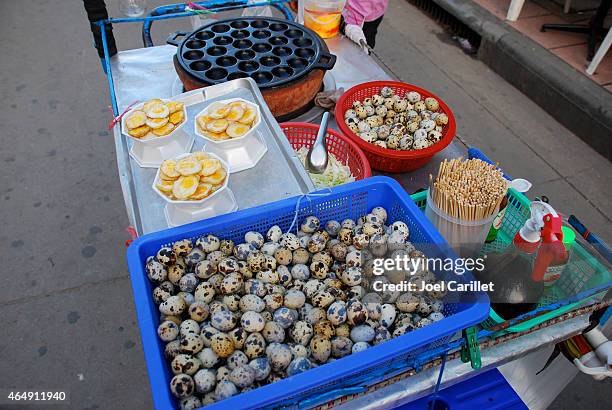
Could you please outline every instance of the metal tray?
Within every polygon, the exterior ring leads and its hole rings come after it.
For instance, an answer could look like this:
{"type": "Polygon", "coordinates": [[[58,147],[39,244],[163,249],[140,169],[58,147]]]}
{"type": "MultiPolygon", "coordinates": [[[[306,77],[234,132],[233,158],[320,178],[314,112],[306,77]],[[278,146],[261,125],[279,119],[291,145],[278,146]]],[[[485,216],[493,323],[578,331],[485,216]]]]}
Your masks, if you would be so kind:
{"type": "MultiPolygon", "coordinates": [[[[230,174],[228,187],[234,192],[240,210],[261,204],[297,195],[301,195],[314,190],[314,186],[276,121],[269,110],[254,80],[246,78],[232,81],[177,95],[172,100],[184,102],[187,109],[187,121],[183,128],[195,136],[194,129],[195,115],[207,105],[214,101],[231,98],[241,98],[259,105],[261,109],[262,122],[259,129],[259,134],[266,142],[269,149],[256,166],[247,170],[230,174]]],[[[114,132],[120,177],[130,221],[139,235],[157,231],[168,228],[164,211],[165,203],[151,188],[156,172],[154,168],[141,168],[129,155],[129,150],[133,142],[121,134],[120,125],[115,125],[114,132]]],[[[196,138],[192,151],[206,149],[204,139],[196,138]]],[[[133,88],[129,96],[143,100],[150,98],[152,90],[148,88],[145,96],[139,97],[133,88]]],[[[169,90],[167,86],[159,92],[158,98],[165,98],[169,90]]],[[[124,98],[121,105],[126,106],[131,102],[124,98]]]]}

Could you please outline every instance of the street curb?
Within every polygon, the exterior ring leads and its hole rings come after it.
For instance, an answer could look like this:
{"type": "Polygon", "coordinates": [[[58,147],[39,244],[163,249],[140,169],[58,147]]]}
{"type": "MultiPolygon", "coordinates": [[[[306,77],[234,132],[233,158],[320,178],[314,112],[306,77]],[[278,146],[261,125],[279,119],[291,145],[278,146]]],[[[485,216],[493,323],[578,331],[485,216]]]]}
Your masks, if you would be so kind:
{"type": "Polygon", "coordinates": [[[497,18],[484,8],[470,1],[460,0],[432,0],[437,4],[480,35],[482,39],[478,54],[479,58],[497,73],[539,105],[561,123],[606,158],[612,161],[612,94],[567,64],[558,64],[561,60],[546,49],[497,18]]]}

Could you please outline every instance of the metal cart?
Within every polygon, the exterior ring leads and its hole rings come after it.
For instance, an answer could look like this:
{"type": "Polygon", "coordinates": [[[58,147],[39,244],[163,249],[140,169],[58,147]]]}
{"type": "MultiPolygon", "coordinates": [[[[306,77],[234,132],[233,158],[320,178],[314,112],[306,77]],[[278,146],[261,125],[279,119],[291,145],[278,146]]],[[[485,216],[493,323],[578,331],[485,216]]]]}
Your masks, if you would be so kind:
{"type": "MultiPolygon", "coordinates": [[[[521,358],[533,352],[540,351],[579,333],[589,325],[589,313],[605,307],[610,301],[579,308],[522,333],[512,333],[491,339],[492,332],[483,331],[465,335],[449,345],[426,353],[402,369],[375,383],[333,391],[299,404],[299,408],[393,408],[430,395],[439,389],[455,385],[477,375],[521,358]],[[479,358],[470,356],[470,352],[480,354],[479,358]]],[[[145,18],[110,18],[90,4],[89,14],[104,69],[108,77],[113,110],[116,117],[136,100],[143,99],[142,91],[146,86],[147,94],[167,98],[183,92],[172,62],[175,48],[167,45],[153,46],[151,39],[151,26],[154,21],[190,16],[197,13],[186,9],[184,4],[164,6],[154,10],[145,18]],[[144,48],[114,53],[111,25],[126,22],[141,22],[144,48]]],[[[156,200],[147,195],[143,185],[151,175],[140,170],[129,155],[129,142],[121,132],[119,124],[114,124],[113,131],[120,179],[127,212],[135,234],[140,235],[165,228],[158,212],[149,212],[151,201],[156,200]]],[[[325,41],[331,52],[337,56],[337,63],[324,82],[334,87],[347,89],[354,85],[368,81],[394,78],[376,56],[367,56],[354,44],[342,35],[325,41]]],[[[425,186],[428,177],[444,158],[467,157],[469,147],[460,135],[449,146],[434,157],[427,166],[414,172],[392,175],[410,194],[425,186]]],[[[211,12],[268,5],[274,7],[287,18],[293,17],[283,1],[273,0],[249,4],[246,0],[228,2],[214,0],[195,3],[206,7],[211,12]]],[[[316,122],[322,111],[315,108],[296,120],[316,122]]],[[[524,385],[536,385],[539,376],[529,373],[522,381],[524,385]]],[[[576,300],[601,292],[607,287],[600,287],[576,296],[576,300]]],[[[264,196],[250,200],[247,206],[254,206],[271,200],[264,196]]],[[[515,319],[513,323],[542,312],[540,310],[515,319]]],[[[560,392],[565,384],[560,384],[550,390],[560,392]]],[[[297,195],[301,192],[288,192],[287,195],[297,195]]],[[[569,300],[562,303],[571,303],[575,300],[569,300]]],[[[333,122],[330,128],[337,128],[333,122]]]]}

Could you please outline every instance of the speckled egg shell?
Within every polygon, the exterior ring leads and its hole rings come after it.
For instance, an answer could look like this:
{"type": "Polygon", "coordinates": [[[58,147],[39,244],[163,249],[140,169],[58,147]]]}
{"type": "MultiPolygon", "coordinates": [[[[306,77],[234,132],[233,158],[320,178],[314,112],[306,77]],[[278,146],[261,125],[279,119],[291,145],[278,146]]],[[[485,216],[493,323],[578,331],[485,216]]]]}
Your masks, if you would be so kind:
{"type": "Polygon", "coordinates": [[[191,252],[183,258],[185,263],[188,268],[193,269],[197,264],[199,262],[205,259],[206,259],[206,254],[201,249],[197,248],[193,248],[191,252]]]}
{"type": "Polygon", "coordinates": [[[256,273],[263,269],[266,262],[266,258],[264,254],[260,251],[256,251],[249,253],[246,260],[249,270],[256,273]]]}
{"type": "Polygon", "coordinates": [[[358,343],[354,343],[352,347],[352,353],[358,353],[362,351],[366,350],[371,346],[366,342],[356,342],[358,343]]]}
{"type": "Polygon", "coordinates": [[[292,250],[286,247],[281,246],[275,251],[274,256],[278,265],[289,265],[292,261],[292,250]]]}
{"type": "Polygon", "coordinates": [[[278,243],[274,242],[267,242],[262,246],[261,251],[268,256],[274,256],[274,254],[279,247],[280,246],[278,243]]]}
{"type": "Polygon", "coordinates": [[[258,333],[251,333],[247,338],[243,350],[249,359],[253,359],[260,356],[265,352],[266,342],[262,334],[258,333]]]}
{"type": "Polygon", "coordinates": [[[219,238],[213,235],[206,235],[201,237],[196,240],[196,245],[203,251],[209,253],[218,250],[220,246],[220,242],[219,238]]]}
{"type": "Polygon", "coordinates": [[[214,352],[221,358],[226,358],[230,356],[234,352],[235,348],[232,339],[227,334],[223,333],[217,333],[212,336],[211,341],[211,347],[214,352]]]}
{"type": "Polygon", "coordinates": [[[240,388],[251,386],[255,380],[255,371],[246,363],[237,367],[232,370],[229,376],[229,380],[233,383],[240,388]]]}
{"type": "Polygon", "coordinates": [[[200,327],[199,323],[194,320],[190,319],[187,319],[182,322],[179,327],[179,335],[182,337],[190,333],[196,334],[200,334],[200,327]]]}
{"type": "Polygon", "coordinates": [[[279,343],[283,342],[285,338],[285,331],[283,327],[279,323],[272,321],[267,321],[261,333],[266,341],[269,343],[275,343],[273,342],[279,343]]]}
{"type": "Polygon", "coordinates": [[[305,280],[309,279],[310,275],[310,272],[309,267],[303,264],[295,264],[291,269],[291,276],[295,279],[301,280],[305,280]]]}
{"type": "Polygon", "coordinates": [[[217,378],[217,382],[225,381],[229,381],[229,377],[230,371],[226,366],[219,366],[221,367],[217,368],[217,372],[216,376],[217,378]]]}
{"type": "Polygon", "coordinates": [[[249,254],[257,250],[252,244],[248,243],[243,243],[234,247],[233,253],[235,257],[239,260],[246,261],[249,254]]]}
{"type": "Polygon", "coordinates": [[[153,299],[156,304],[160,304],[161,303],[171,296],[172,296],[172,293],[165,288],[160,286],[159,286],[155,288],[154,289],[152,293],[153,299]]]}
{"type": "Polygon", "coordinates": [[[331,353],[333,357],[337,358],[341,358],[351,354],[353,345],[353,342],[347,337],[334,337],[331,341],[331,353]]]}
{"type": "Polygon", "coordinates": [[[292,251],[300,247],[300,243],[299,239],[295,234],[291,233],[286,233],[281,236],[280,241],[281,242],[279,242],[281,246],[287,248],[292,251]]]}
{"type": "Polygon", "coordinates": [[[297,319],[298,315],[296,311],[292,309],[286,307],[282,307],[276,310],[275,310],[273,315],[274,321],[278,323],[285,329],[289,328],[297,319]]]}
{"type": "Polygon", "coordinates": [[[190,355],[186,354],[178,354],[172,361],[170,366],[174,375],[183,373],[192,376],[201,368],[202,364],[200,360],[190,355]]]}
{"type": "Polygon", "coordinates": [[[384,326],[388,328],[389,327],[393,324],[396,318],[397,312],[395,307],[391,304],[383,304],[381,307],[381,312],[380,323],[384,326]]]}
{"type": "Polygon", "coordinates": [[[147,276],[151,281],[162,282],[166,280],[168,276],[168,273],[165,266],[161,263],[152,259],[146,263],[145,269],[147,276]]]}
{"type": "Polygon", "coordinates": [[[219,361],[219,356],[209,347],[205,347],[197,354],[197,358],[199,359],[202,364],[203,368],[213,368],[219,361]]]}
{"type": "Polygon", "coordinates": [[[289,332],[290,337],[297,343],[306,346],[310,341],[314,333],[314,329],[312,325],[306,321],[297,321],[291,328],[289,332]]]}
{"type": "Polygon", "coordinates": [[[347,311],[346,304],[341,301],[336,301],[329,306],[327,310],[327,317],[330,322],[335,325],[339,325],[345,322],[347,318],[347,311]]]}
{"type": "Polygon", "coordinates": [[[195,275],[201,279],[208,279],[217,272],[217,265],[212,262],[208,260],[204,260],[199,262],[195,267],[195,275]]]}
{"type": "Polygon", "coordinates": [[[213,300],[216,293],[215,289],[214,289],[213,285],[208,282],[202,282],[197,286],[195,290],[194,295],[196,301],[201,301],[205,303],[209,303],[213,300]]]}
{"type": "Polygon", "coordinates": [[[439,103],[435,98],[429,97],[425,99],[425,103],[428,110],[432,111],[436,111],[440,108],[439,103]]]}
{"type": "Polygon", "coordinates": [[[373,340],[375,336],[375,330],[369,326],[365,325],[361,325],[355,327],[351,330],[350,337],[352,341],[356,343],[359,342],[369,342],[373,340]]]}
{"type": "Polygon", "coordinates": [[[295,264],[307,264],[310,258],[310,254],[305,248],[301,247],[292,252],[292,262],[295,264]]]}
{"type": "Polygon", "coordinates": [[[210,392],[215,388],[216,384],[216,374],[214,370],[204,369],[200,369],[193,377],[196,392],[203,394],[210,392]]]}
{"type": "Polygon", "coordinates": [[[228,380],[224,380],[219,382],[216,386],[215,391],[215,398],[218,400],[223,400],[233,396],[239,393],[237,388],[235,384],[228,380]]]}
{"type": "Polygon", "coordinates": [[[179,409],[182,410],[194,410],[202,406],[202,402],[201,401],[198,397],[194,396],[188,396],[190,397],[183,398],[179,400],[179,409]]]}
{"type": "Polygon", "coordinates": [[[267,378],[271,371],[271,367],[266,357],[259,357],[254,359],[249,362],[249,366],[254,370],[254,379],[257,381],[261,381],[267,378]]]}
{"type": "Polygon", "coordinates": [[[255,279],[250,279],[246,281],[245,280],[244,289],[245,293],[252,294],[254,294],[260,297],[264,297],[266,295],[267,291],[265,287],[265,285],[261,280],[255,279]]]}
{"type": "Polygon", "coordinates": [[[267,357],[273,371],[278,371],[283,370],[287,368],[293,357],[290,348],[286,344],[274,343],[269,346],[266,350],[267,357]]]}
{"type": "Polygon", "coordinates": [[[162,314],[169,315],[179,315],[184,312],[187,307],[185,300],[179,296],[171,296],[159,305],[159,309],[162,314]]]}
{"type": "Polygon", "coordinates": [[[352,266],[346,268],[342,274],[340,278],[343,283],[348,286],[354,286],[359,285],[362,281],[362,272],[360,267],[352,266]]]}
{"type": "Polygon", "coordinates": [[[186,374],[178,374],[171,379],[170,385],[171,391],[174,396],[178,398],[184,398],[192,395],[195,389],[195,385],[192,377],[186,374]]]}
{"type": "Polygon", "coordinates": [[[163,341],[168,342],[173,340],[177,338],[179,334],[179,326],[173,322],[168,320],[161,323],[158,327],[157,331],[159,338],[163,341]]]}
{"type": "Polygon", "coordinates": [[[397,298],[396,303],[397,309],[402,312],[410,313],[415,311],[419,305],[420,301],[418,297],[410,293],[403,293],[397,298]]]}
{"type": "Polygon", "coordinates": [[[180,346],[180,340],[179,342],[178,338],[167,343],[165,347],[164,348],[164,356],[167,360],[171,361],[177,355],[181,353],[180,346]]]}
{"type": "Polygon", "coordinates": [[[310,343],[311,356],[319,363],[325,363],[331,355],[331,341],[318,335],[314,336],[310,343]]]}
{"type": "Polygon", "coordinates": [[[265,309],[266,303],[258,295],[248,294],[241,297],[239,304],[240,309],[244,312],[249,311],[261,312],[265,309]]]}
{"type": "Polygon", "coordinates": [[[181,337],[180,341],[181,351],[188,354],[195,355],[204,348],[204,343],[202,339],[199,334],[189,333],[181,337]]]}
{"type": "Polygon", "coordinates": [[[263,318],[260,313],[252,311],[247,311],[242,315],[241,320],[241,324],[244,329],[248,332],[260,332],[265,327],[265,322],[263,318]]]}
{"type": "Polygon", "coordinates": [[[293,359],[287,368],[287,372],[288,376],[293,376],[311,369],[313,364],[307,358],[303,357],[298,357],[293,359]]]}
{"type": "Polygon", "coordinates": [[[223,332],[228,331],[232,329],[236,326],[237,320],[235,316],[231,311],[227,310],[219,310],[211,313],[211,325],[217,329],[223,332]]]}
{"type": "Polygon", "coordinates": [[[360,302],[356,300],[351,300],[347,305],[347,322],[352,326],[363,324],[368,318],[368,312],[365,306],[360,302]]]}

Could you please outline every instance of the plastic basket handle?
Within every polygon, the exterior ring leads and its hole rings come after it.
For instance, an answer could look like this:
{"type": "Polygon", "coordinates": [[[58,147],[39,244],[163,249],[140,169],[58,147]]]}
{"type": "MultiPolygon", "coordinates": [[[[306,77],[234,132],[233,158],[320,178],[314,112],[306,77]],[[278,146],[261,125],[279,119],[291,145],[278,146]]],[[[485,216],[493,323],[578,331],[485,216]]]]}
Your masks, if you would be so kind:
{"type": "Polygon", "coordinates": [[[187,35],[189,33],[185,32],[179,31],[170,35],[166,40],[167,44],[177,47],[180,45],[180,41],[178,39],[179,37],[183,37],[187,35]]]}

